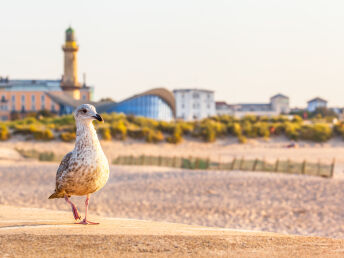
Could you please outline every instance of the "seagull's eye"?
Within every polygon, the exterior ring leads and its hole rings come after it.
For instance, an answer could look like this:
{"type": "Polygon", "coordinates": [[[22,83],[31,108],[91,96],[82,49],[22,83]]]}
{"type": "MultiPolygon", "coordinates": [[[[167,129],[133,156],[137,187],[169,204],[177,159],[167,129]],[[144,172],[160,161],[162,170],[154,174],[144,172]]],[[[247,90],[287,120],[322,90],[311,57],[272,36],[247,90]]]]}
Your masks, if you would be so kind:
{"type": "Polygon", "coordinates": [[[87,110],[85,109],[80,110],[84,113],[87,113],[87,110]]]}

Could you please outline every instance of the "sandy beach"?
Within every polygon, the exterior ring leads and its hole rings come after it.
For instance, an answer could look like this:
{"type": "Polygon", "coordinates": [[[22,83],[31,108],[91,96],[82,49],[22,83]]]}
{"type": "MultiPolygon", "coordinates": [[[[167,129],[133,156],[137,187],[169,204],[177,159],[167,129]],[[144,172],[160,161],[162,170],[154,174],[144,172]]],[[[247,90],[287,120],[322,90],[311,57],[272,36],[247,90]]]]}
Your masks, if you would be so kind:
{"type": "MultiPolygon", "coordinates": [[[[293,234],[339,238],[344,238],[344,208],[342,204],[344,197],[343,181],[339,179],[327,179],[307,176],[244,172],[234,171],[201,171],[179,170],[156,167],[145,167],[111,166],[111,175],[108,183],[105,188],[91,196],[90,214],[112,217],[117,217],[183,223],[194,225],[224,227],[236,229],[254,230],[293,234]]],[[[47,198],[54,189],[55,175],[58,164],[54,163],[24,162],[9,163],[3,162],[0,166],[0,204],[25,207],[45,208],[59,210],[70,210],[63,199],[49,200],[47,198]]],[[[84,207],[84,198],[73,197],[82,212],[84,207]]]]}
{"type": "MultiPolygon", "coordinates": [[[[269,142],[257,141],[244,145],[221,141],[211,144],[186,141],[180,145],[162,144],[148,144],[136,141],[114,142],[101,142],[110,161],[118,155],[135,155],[190,156],[209,157],[213,159],[230,160],[234,157],[262,157],[268,159],[278,158],[329,162],[336,158],[335,177],[330,179],[309,176],[240,171],[205,170],[201,171],[149,166],[112,166],[109,181],[103,189],[91,196],[89,211],[90,217],[106,223],[95,231],[74,229],[72,215],[68,205],[62,199],[52,200],[47,199],[54,189],[56,170],[59,164],[25,159],[16,152],[15,148],[51,151],[61,156],[73,148],[73,143],[22,142],[14,139],[0,144],[0,245],[5,248],[0,250],[0,257],[31,257],[56,255],[62,257],[82,256],[87,257],[121,256],[125,257],[153,255],[157,257],[179,256],[184,257],[216,256],[233,257],[255,257],[260,256],[293,257],[341,257],[344,252],[344,208],[342,204],[344,197],[344,144],[338,141],[321,144],[300,143],[295,149],[285,148],[286,140],[269,142]],[[135,221],[148,224],[138,226],[135,221]],[[202,227],[216,227],[207,230],[202,227]]],[[[80,211],[84,213],[84,198],[72,197],[80,211]]]]}

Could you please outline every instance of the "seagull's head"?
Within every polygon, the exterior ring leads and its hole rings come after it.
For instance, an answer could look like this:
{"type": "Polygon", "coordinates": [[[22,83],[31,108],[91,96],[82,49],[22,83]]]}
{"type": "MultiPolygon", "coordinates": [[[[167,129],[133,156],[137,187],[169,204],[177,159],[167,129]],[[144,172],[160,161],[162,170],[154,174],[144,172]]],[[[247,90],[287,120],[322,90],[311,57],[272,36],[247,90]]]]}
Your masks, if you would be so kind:
{"type": "Polygon", "coordinates": [[[104,122],[103,118],[97,113],[95,108],[93,105],[87,104],[83,104],[81,105],[75,109],[74,114],[75,119],[78,121],[90,121],[97,120],[101,122],[104,122]]]}

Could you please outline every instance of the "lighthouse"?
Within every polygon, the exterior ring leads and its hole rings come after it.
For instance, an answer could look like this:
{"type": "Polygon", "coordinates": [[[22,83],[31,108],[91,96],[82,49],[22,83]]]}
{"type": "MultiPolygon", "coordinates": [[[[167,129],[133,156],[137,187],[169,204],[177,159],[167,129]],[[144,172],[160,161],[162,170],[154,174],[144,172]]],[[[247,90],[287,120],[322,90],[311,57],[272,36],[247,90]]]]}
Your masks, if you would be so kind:
{"type": "Polygon", "coordinates": [[[74,31],[70,26],[65,33],[66,34],[65,43],[62,47],[64,54],[64,73],[62,78],[61,85],[62,90],[67,93],[75,99],[80,99],[80,91],[81,85],[78,81],[77,62],[77,53],[79,48],[76,41],[74,31]]]}

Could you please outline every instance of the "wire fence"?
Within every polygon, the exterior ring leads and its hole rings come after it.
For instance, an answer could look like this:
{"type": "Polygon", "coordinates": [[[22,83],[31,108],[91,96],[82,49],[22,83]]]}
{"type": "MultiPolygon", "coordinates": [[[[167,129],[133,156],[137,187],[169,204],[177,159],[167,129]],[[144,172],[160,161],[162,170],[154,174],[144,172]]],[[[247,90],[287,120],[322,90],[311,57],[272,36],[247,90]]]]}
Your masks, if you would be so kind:
{"type": "Polygon", "coordinates": [[[208,169],[215,170],[229,170],[252,171],[257,171],[278,173],[299,174],[318,176],[329,178],[333,177],[335,164],[335,160],[330,164],[321,163],[320,161],[316,162],[308,162],[305,160],[302,162],[298,162],[289,160],[282,160],[278,159],[274,162],[266,161],[263,159],[246,159],[243,157],[238,159],[236,158],[229,162],[214,161],[209,158],[186,157],[173,157],[151,156],[146,155],[136,156],[130,155],[128,156],[119,156],[113,160],[112,164],[121,165],[136,165],[159,166],[179,168],[190,169],[199,169],[204,170],[208,169]]]}

